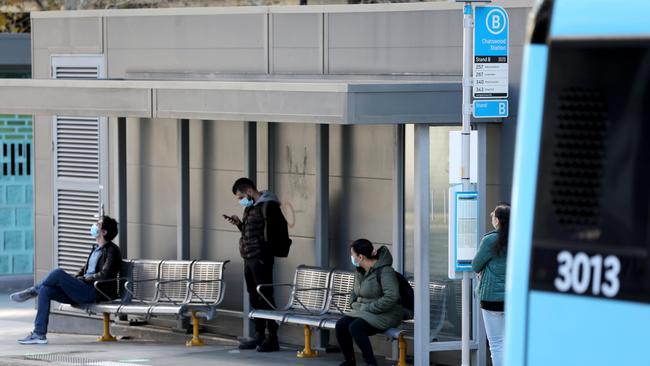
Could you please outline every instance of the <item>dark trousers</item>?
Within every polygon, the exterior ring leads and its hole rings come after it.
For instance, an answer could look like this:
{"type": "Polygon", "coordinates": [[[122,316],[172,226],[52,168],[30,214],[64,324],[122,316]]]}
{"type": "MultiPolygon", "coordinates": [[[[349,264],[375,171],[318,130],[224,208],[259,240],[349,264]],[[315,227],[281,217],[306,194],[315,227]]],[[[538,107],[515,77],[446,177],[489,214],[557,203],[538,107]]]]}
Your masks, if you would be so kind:
{"type": "MultiPolygon", "coordinates": [[[[271,256],[265,256],[261,255],[254,258],[244,260],[244,272],[247,290],[249,294],[249,299],[251,307],[255,309],[273,309],[257,292],[257,286],[261,284],[273,284],[273,272],[274,258],[271,256]]],[[[278,324],[274,320],[255,319],[255,332],[264,335],[267,328],[270,335],[277,335],[278,324]]],[[[273,286],[263,287],[262,292],[272,305],[275,306],[273,294],[273,286]]]]}
{"type": "Polygon", "coordinates": [[[94,287],[70,275],[61,269],[55,269],[46,276],[41,283],[34,286],[38,293],[38,304],[35,322],[34,332],[42,335],[46,334],[49,320],[50,306],[50,301],[53,300],[63,303],[70,304],[81,304],[94,303],[96,300],[96,293],[94,287]]]}
{"type": "Polygon", "coordinates": [[[353,340],[361,351],[365,362],[370,365],[377,365],[369,338],[371,336],[379,333],[382,331],[374,327],[364,320],[360,318],[345,316],[337,321],[335,329],[338,343],[346,361],[350,361],[355,360],[353,344],[353,340]]]}

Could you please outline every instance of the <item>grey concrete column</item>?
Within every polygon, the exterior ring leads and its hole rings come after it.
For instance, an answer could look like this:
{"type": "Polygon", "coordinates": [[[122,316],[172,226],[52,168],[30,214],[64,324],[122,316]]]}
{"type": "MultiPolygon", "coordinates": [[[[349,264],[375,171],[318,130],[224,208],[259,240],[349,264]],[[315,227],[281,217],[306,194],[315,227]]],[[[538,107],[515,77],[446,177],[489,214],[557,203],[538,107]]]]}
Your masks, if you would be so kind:
{"type": "MultiPolygon", "coordinates": [[[[244,175],[255,182],[257,177],[257,123],[253,121],[244,123],[244,175]]],[[[243,337],[249,337],[253,334],[252,323],[248,317],[250,310],[250,305],[244,277],[243,282],[243,337]]]]}
{"type": "Polygon", "coordinates": [[[276,193],[275,186],[275,155],[276,143],[277,127],[278,129],[277,123],[273,122],[267,122],[267,163],[268,183],[267,187],[269,191],[276,193]]]}
{"type": "Polygon", "coordinates": [[[177,121],[178,155],[178,171],[177,222],[177,259],[182,260],[188,260],[190,257],[190,215],[189,208],[190,204],[189,185],[189,177],[190,173],[189,166],[189,119],[181,119],[177,121]]]}
{"type": "Polygon", "coordinates": [[[126,117],[118,117],[117,122],[117,144],[118,160],[117,164],[118,186],[118,199],[119,243],[121,254],[124,259],[128,258],[128,244],[127,240],[128,236],[127,197],[127,145],[126,122],[126,117]]]}
{"type": "Polygon", "coordinates": [[[429,365],[430,323],[430,315],[429,311],[430,301],[428,288],[430,272],[429,264],[430,226],[429,222],[430,204],[430,154],[429,125],[417,124],[415,128],[415,154],[414,171],[415,175],[414,200],[414,253],[415,275],[415,307],[414,311],[415,329],[414,333],[415,365],[429,365]]]}

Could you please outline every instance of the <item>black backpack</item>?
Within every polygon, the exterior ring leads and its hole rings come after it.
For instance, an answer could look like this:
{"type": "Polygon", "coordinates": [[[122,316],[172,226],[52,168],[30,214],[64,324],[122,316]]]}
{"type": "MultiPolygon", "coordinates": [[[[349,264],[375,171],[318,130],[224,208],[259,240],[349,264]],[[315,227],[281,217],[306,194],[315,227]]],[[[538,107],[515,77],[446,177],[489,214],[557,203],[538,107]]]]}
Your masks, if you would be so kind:
{"type": "MultiPolygon", "coordinates": [[[[399,303],[403,306],[404,312],[403,319],[405,320],[413,318],[414,310],[414,293],[413,289],[406,278],[399,272],[395,271],[395,274],[398,281],[400,298],[399,303]]],[[[381,274],[384,267],[379,267],[376,271],[376,275],[377,281],[381,289],[381,274]]]]}
{"type": "Polygon", "coordinates": [[[292,241],[289,237],[288,230],[288,224],[284,216],[280,210],[280,219],[279,217],[280,224],[278,228],[274,228],[273,232],[277,234],[277,237],[274,237],[269,240],[267,232],[267,218],[268,200],[262,204],[262,214],[265,221],[265,230],[264,235],[267,242],[271,241],[273,243],[272,252],[275,257],[280,257],[284,258],[288,257],[289,252],[292,241]]]}

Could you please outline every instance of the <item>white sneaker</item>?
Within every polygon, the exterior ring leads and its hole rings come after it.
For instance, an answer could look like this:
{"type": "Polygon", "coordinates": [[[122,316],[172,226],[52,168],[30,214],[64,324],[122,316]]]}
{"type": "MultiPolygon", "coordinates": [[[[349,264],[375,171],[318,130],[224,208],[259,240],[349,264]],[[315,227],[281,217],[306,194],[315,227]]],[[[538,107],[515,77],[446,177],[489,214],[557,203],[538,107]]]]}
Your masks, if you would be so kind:
{"type": "Polygon", "coordinates": [[[22,339],[18,340],[18,343],[23,344],[46,344],[49,342],[48,341],[45,335],[41,335],[34,332],[31,332],[29,335],[22,339]]]}

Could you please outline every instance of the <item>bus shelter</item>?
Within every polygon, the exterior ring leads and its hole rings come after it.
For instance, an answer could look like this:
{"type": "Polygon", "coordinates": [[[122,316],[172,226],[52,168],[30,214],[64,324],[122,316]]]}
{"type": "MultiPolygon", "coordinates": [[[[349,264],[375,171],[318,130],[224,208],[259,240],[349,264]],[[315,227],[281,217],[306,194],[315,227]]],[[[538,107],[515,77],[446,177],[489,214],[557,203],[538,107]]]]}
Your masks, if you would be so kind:
{"type": "MultiPolygon", "coordinates": [[[[349,243],[353,237],[365,237],[390,247],[396,270],[412,272],[415,283],[415,365],[429,364],[431,352],[461,350],[460,336],[431,339],[428,287],[433,271],[446,278],[449,130],[460,129],[462,83],[452,56],[460,51],[462,13],[454,3],[362,6],[272,7],[61,12],[35,13],[32,17],[33,80],[0,80],[0,111],[35,115],[35,250],[37,279],[56,266],[73,271],[86,257],[89,239],[83,236],[94,215],[102,209],[120,221],[119,245],[127,258],[155,256],[161,259],[232,259],[231,268],[237,268],[236,233],[220,220],[221,214],[236,209],[229,187],[238,176],[248,176],[290,201],[282,201],[294,241],[289,259],[276,262],[276,282],[285,282],[297,264],[349,268],[349,243]]],[[[499,200],[499,169],[488,170],[486,162],[501,160],[497,147],[501,126],[477,123],[479,156],[478,195],[499,200]]],[[[249,334],[247,297],[243,286],[229,286],[224,313],[238,320],[221,325],[225,318],[216,319],[215,329],[240,335],[249,334]],[[243,321],[243,329],[232,326],[243,321]]],[[[485,339],[473,300],[471,347],[480,362],[485,360],[485,339]]],[[[512,0],[511,19],[524,19],[529,5],[512,0]]],[[[225,277],[230,284],[243,282],[240,268],[225,277]]],[[[444,328],[460,328],[460,322],[447,319],[444,328]]],[[[481,199],[481,212],[486,213],[486,199],[481,199]]],[[[485,230],[485,220],[480,220],[479,231],[485,230]]]]}

